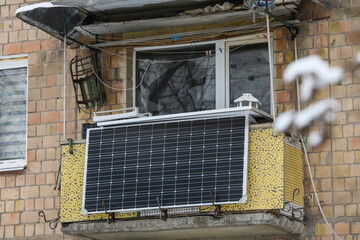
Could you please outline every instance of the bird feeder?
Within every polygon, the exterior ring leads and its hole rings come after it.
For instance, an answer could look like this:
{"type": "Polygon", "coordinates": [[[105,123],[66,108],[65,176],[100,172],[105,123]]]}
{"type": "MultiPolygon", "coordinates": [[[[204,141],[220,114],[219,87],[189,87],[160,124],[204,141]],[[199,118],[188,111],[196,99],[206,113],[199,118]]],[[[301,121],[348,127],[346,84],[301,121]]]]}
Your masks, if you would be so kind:
{"type": "Polygon", "coordinates": [[[252,94],[246,93],[243,94],[243,95],[235,100],[234,101],[237,107],[249,106],[253,107],[258,108],[261,104],[259,100],[252,96],[252,94]]]}

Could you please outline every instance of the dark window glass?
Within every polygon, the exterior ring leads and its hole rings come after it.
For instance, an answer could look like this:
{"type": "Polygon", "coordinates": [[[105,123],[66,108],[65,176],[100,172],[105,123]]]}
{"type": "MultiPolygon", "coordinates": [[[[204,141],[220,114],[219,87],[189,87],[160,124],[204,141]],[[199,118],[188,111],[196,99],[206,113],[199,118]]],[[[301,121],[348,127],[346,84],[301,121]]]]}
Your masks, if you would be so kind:
{"type": "Polygon", "coordinates": [[[270,101],[271,97],[270,82],[270,76],[268,56],[268,48],[267,43],[258,43],[260,44],[237,45],[230,47],[230,61],[229,65],[230,89],[230,106],[235,107],[234,100],[246,93],[250,93],[261,102],[260,109],[270,114],[270,101]]]}
{"type": "Polygon", "coordinates": [[[137,89],[137,106],[139,106],[141,112],[150,112],[154,115],[158,115],[215,109],[215,44],[209,44],[207,45],[195,46],[146,51],[137,52],[137,85],[140,85],[137,89]],[[146,59],[151,60],[151,65],[146,59]]]}

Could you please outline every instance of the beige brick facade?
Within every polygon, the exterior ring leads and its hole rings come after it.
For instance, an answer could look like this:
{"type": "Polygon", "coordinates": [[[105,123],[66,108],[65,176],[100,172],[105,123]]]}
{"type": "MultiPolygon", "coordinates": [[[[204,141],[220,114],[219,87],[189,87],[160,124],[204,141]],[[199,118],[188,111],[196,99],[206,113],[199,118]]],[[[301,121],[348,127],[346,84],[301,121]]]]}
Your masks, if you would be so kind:
{"type": "MultiPolygon", "coordinates": [[[[57,239],[63,239],[59,224],[56,230],[51,230],[38,213],[41,209],[48,219],[56,218],[59,207],[59,191],[53,189],[61,158],[60,144],[63,140],[63,64],[64,58],[63,43],[40,30],[25,23],[14,17],[16,9],[22,6],[39,2],[34,0],[0,0],[0,57],[15,54],[28,54],[28,110],[27,169],[21,171],[0,173],[0,238],[18,238],[25,237],[35,239],[50,237],[57,239]]],[[[360,240],[360,76],[349,67],[357,52],[360,52],[360,0],[331,1],[332,6],[330,10],[310,1],[303,0],[300,7],[298,18],[302,21],[299,34],[296,38],[299,58],[314,54],[318,54],[332,65],[344,68],[344,77],[341,83],[327,88],[316,94],[315,99],[336,98],[342,106],[337,119],[329,128],[329,136],[321,147],[309,149],[309,158],[320,200],[324,201],[324,211],[334,229],[342,239],[360,240]]],[[[113,90],[106,88],[107,96],[107,103],[102,110],[122,108],[131,105],[131,91],[115,90],[131,86],[132,70],[131,50],[124,48],[109,48],[108,50],[121,56],[101,55],[103,75],[113,90]]],[[[277,28],[274,32],[274,60],[275,66],[274,87],[276,95],[276,114],[296,108],[296,86],[283,84],[282,75],[287,65],[295,59],[295,47],[287,28],[277,28]]],[[[68,71],[66,95],[66,138],[81,139],[81,124],[90,120],[90,114],[76,111],[74,94],[70,77],[68,71]]],[[[322,219],[313,197],[307,224],[308,228],[302,239],[325,240],[332,239],[331,232],[322,219]]],[[[313,192],[306,166],[305,169],[305,188],[307,193],[313,192]]],[[[81,50],[67,49],[67,63],[77,54],[82,54],[81,50]]]]}
{"type": "MultiPolygon", "coordinates": [[[[311,167],[320,200],[324,202],[324,211],[330,223],[341,239],[359,239],[359,232],[357,228],[359,220],[359,193],[360,189],[358,151],[360,147],[360,140],[358,131],[360,118],[358,104],[359,87],[358,74],[351,69],[351,63],[359,50],[359,16],[360,3],[355,1],[331,1],[332,9],[327,9],[309,1],[302,1],[299,17],[302,21],[300,34],[297,39],[298,56],[303,57],[314,54],[318,54],[333,66],[341,66],[344,70],[344,77],[340,84],[329,87],[316,95],[315,99],[324,99],[329,97],[336,98],[341,105],[341,109],[335,122],[331,125],[329,138],[323,146],[312,149],[308,149],[311,167]]],[[[310,208],[309,225],[305,239],[333,239],[331,232],[319,214],[315,201],[313,201],[310,208]],[[314,230],[309,226],[315,225],[314,230]]],[[[286,29],[277,29],[275,35],[275,46],[278,42],[279,47],[275,48],[275,61],[277,65],[276,69],[282,69],[286,62],[286,53],[294,50],[294,46],[286,29]]],[[[279,85],[276,89],[278,104],[278,113],[286,110],[286,105],[295,103],[296,97],[294,86],[284,86],[278,78],[279,85]],[[284,92],[288,92],[288,98],[284,97],[284,92]]],[[[307,166],[305,168],[305,184],[306,192],[313,192],[310,182],[307,166]]]]}
{"type": "MultiPolygon", "coordinates": [[[[38,215],[39,210],[44,211],[48,219],[56,218],[59,204],[59,190],[54,190],[55,176],[58,170],[60,157],[60,143],[63,132],[61,116],[63,108],[61,96],[63,89],[63,45],[60,41],[29,25],[14,17],[16,9],[22,6],[39,2],[32,0],[1,0],[0,25],[0,56],[16,54],[27,54],[28,58],[28,149],[27,156],[28,166],[26,170],[22,171],[0,173],[0,213],[1,217],[0,228],[0,238],[19,238],[24,237],[36,239],[51,235],[56,235],[61,238],[60,224],[56,230],[51,230],[38,215]]],[[[74,138],[76,133],[74,128],[68,128],[68,137],[74,138]]],[[[73,106],[67,110],[75,113],[73,106]]],[[[70,56],[72,50],[67,50],[70,56]]],[[[70,99],[74,95],[68,95],[70,99]]]]}

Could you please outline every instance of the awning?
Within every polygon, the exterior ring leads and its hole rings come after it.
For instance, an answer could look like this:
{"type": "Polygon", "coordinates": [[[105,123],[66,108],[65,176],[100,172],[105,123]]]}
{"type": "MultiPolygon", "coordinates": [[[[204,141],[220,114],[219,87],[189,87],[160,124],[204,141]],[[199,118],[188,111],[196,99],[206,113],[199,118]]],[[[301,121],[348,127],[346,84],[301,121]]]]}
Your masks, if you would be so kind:
{"type": "MultiPolygon", "coordinates": [[[[78,40],[81,35],[85,35],[93,37],[96,35],[117,34],[128,32],[133,32],[175,28],[179,27],[194,26],[232,22],[253,19],[253,12],[241,8],[241,2],[235,1],[236,10],[233,9],[219,12],[213,12],[204,14],[188,15],[181,15],[184,11],[212,6],[216,4],[223,4],[223,1],[215,0],[110,0],[55,0],[55,1],[36,4],[19,8],[16,13],[16,16],[25,22],[36,27],[61,40],[66,36],[68,44],[78,40]]],[[[277,7],[273,11],[277,16],[288,15],[293,12],[297,6],[298,0],[276,0],[277,7]]]]}

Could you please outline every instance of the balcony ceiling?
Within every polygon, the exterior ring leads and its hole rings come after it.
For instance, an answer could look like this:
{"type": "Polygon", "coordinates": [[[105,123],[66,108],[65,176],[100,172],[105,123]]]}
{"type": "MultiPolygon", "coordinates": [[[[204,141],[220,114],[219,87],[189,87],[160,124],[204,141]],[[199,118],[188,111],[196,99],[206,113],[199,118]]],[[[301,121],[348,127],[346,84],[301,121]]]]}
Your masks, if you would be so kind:
{"type": "MultiPolygon", "coordinates": [[[[179,16],[178,14],[191,9],[197,9],[224,3],[224,1],[214,0],[111,0],[54,0],[56,1],[41,3],[23,7],[16,12],[16,16],[25,22],[38,28],[63,41],[66,34],[68,44],[78,40],[81,35],[85,35],[93,37],[96,35],[115,34],[130,32],[165,29],[208,24],[213,24],[248,20],[252,20],[253,14],[246,10],[237,11],[231,10],[213,13],[192,15],[179,16]]],[[[287,7],[279,6],[275,8],[274,13],[279,16],[282,15],[288,15],[294,11],[296,0],[286,0],[287,7]]],[[[232,1],[239,5],[243,1],[232,1]]]]}

